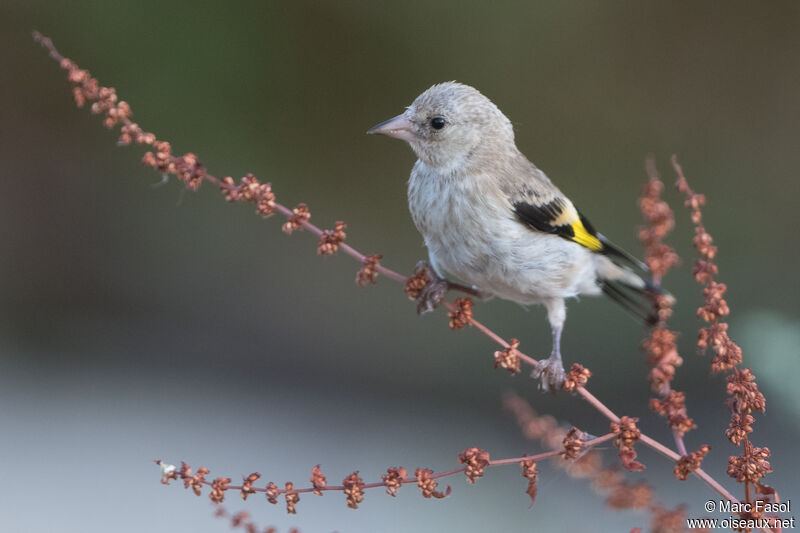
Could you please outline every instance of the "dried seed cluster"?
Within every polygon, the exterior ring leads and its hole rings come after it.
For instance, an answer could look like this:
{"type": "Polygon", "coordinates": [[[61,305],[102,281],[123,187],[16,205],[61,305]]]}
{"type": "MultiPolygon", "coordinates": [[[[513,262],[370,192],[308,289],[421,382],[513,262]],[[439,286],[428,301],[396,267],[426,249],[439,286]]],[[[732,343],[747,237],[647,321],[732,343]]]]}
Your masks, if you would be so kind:
{"type": "Polygon", "coordinates": [[[573,363],[573,364],[562,386],[565,391],[574,392],[579,387],[584,387],[587,383],[592,374],[590,370],[577,363],[573,363]]]}
{"type": "Polygon", "coordinates": [[[426,268],[415,268],[414,274],[411,277],[407,278],[404,288],[404,292],[408,295],[409,300],[415,301],[420,297],[425,287],[430,283],[431,279],[426,268]]]}
{"type": "Polygon", "coordinates": [[[285,484],[285,488],[284,492],[286,505],[287,509],[287,513],[292,514],[296,514],[296,505],[300,500],[299,494],[295,492],[293,483],[287,481],[285,484]]]}
{"type": "Polygon", "coordinates": [[[321,255],[330,255],[335,253],[346,237],[344,230],[346,228],[346,224],[341,221],[337,221],[333,230],[324,230],[320,238],[317,250],[317,253],[321,255]]]}
{"type": "Polygon", "coordinates": [[[347,507],[354,509],[358,509],[358,504],[362,502],[364,498],[364,481],[358,474],[358,472],[354,472],[343,480],[344,492],[346,495],[347,507]]]}
{"type": "Polygon", "coordinates": [[[614,443],[620,449],[619,456],[623,465],[627,470],[634,471],[640,471],[645,469],[644,465],[636,461],[637,454],[634,448],[634,444],[639,440],[641,433],[636,424],[638,418],[623,416],[619,422],[611,422],[610,429],[616,436],[614,443]]]}
{"type": "MultiPolygon", "coordinates": [[[[277,533],[278,529],[273,526],[266,527],[261,530],[256,523],[250,520],[250,514],[246,511],[240,511],[230,515],[227,510],[221,505],[217,505],[214,513],[214,517],[230,519],[232,529],[241,528],[247,533],[277,533]]],[[[298,528],[290,528],[287,533],[299,533],[298,528]]]]}
{"type": "Polygon", "coordinates": [[[503,350],[495,351],[494,354],[495,363],[494,368],[500,367],[508,370],[510,373],[515,374],[519,372],[521,368],[520,360],[517,349],[518,349],[520,343],[515,337],[509,340],[509,346],[503,350]]]}
{"type": "Polygon", "coordinates": [[[281,230],[290,235],[294,231],[302,229],[302,224],[310,219],[310,212],[308,206],[304,203],[300,203],[292,210],[292,214],[283,225],[281,230]]]}
{"type": "Polygon", "coordinates": [[[386,487],[386,493],[394,497],[396,496],[397,492],[407,477],[407,472],[405,468],[401,467],[391,467],[387,469],[387,473],[382,475],[381,479],[386,487]]]}
{"type": "Polygon", "coordinates": [[[364,287],[368,284],[375,284],[379,263],[383,256],[379,254],[374,254],[365,256],[361,269],[357,272],[355,281],[358,286],[364,287]]]}
{"type": "Polygon", "coordinates": [[[469,483],[474,484],[477,479],[483,476],[484,469],[489,465],[490,459],[490,453],[480,448],[474,447],[466,450],[458,455],[459,463],[466,465],[465,474],[469,483]]]}
{"type": "Polygon", "coordinates": [[[261,477],[259,473],[253,473],[248,476],[243,478],[243,481],[241,491],[241,499],[246,500],[249,495],[256,493],[253,489],[254,482],[258,480],[261,477]]]}
{"type": "Polygon", "coordinates": [[[669,427],[675,431],[681,436],[690,430],[696,428],[696,426],[692,419],[686,415],[685,396],[683,392],[673,390],[669,390],[666,394],[659,399],[654,398],[650,400],[650,408],[666,418],[668,422],[669,427]]]}
{"type": "MultiPolygon", "coordinates": [[[[684,448],[682,437],[697,425],[687,414],[684,393],[672,389],[672,382],[677,368],[683,364],[683,360],[678,353],[676,341],[678,335],[666,327],[666,322],[672,314],[674,298],[666,294],[656,295],[654,302],[657,322],[643,342],[643,347],[647,355],[647,361],[651,368],[648,378],[652,391],[661,396],[650,400],[650,408],[666,418],[668,425],[673,431],[680,448],[684,448]]],[[[649,179],[642,192],[639,203],[646,225],[640,228],[639,237],[645,248],[645,260],[652,272],[654,283],[659,284],[671,267],[679,263],[679,258],[672,247],[663,241],[675,226],[674,212],[661,197],[664,187],[652,158],[648,158],[647,167],[649,179]]],[[[636,470],[642,465],[634,460],[635,454],[632,447],[624,452],[621,448],[620,457],[636,470]]]]}
{"type": "Polygon", "coordinates": [[[316,466],[312,468],[312,475],[309,481],[311,482],[314,489],[313,493],[317,495],[322,495],[322,490],[327,486],[327,482],[326,477],[322,474],[320,469],[320,465],[316,465],[316,466]]]}
{"type": "Polygon", "coordinates": [[[580,454],[587,436],[575,427],[572,427],[567,433],[563,441],[564,450],[561,455],[565,459],[577,459],[580,454]]]}
{"type": "Polygon", "coordinates": [[[461,329],[467,325],[470,325],[473,317],[472,308],[474,304],[470,297],[459,297],[454,302],[455,309],[447,314],[450,319],[449,324],[450,328],[454,330],[461,329]]]}
{"type": "Polygon", "coordinates": [[[639,201],[640,209],[648,225],[640,227],[638,235],[646,250],[645,261],[654,277],[662,278],[671,267],[679,263],[679,258],[672,247],[664,243],[664,239],[672,230],[675,224],[674,213],[667,203],[660,197],[665,186],[655,171],[652,161],[648,160],[650,178],[643,188],[639,201]]]}
{"type": "Polygon", "coordinates": [[[444,492],[436,490],[438,486],[438,482],[433,478],[434,472],[433,470],[421,468],[417,468],[415,471],[415,476],[417,480],[417,485],[424,498],[435,498],[440,499],[449,495],[451,490],[449,486],[447,488],[444,492]]]}
{"type": "Polygon", "coordinates": [[[519,463],[522,468],[522,476],[528,480],[528,484],[526,489],[526,493],[530,498],[532,507],[534,504],[538,488],[537,487],[538,475],[537,464],[535,460],[529,459],[531,460],[524,460],[519,463]]]}
{"type": "Polygon", "coordinates": [[[686,480],[690,474],[699,468],[704,458],[711,448],[709,445],[702,445],[700,449],[681,458],[676,464],[674,471],[674,476],[681,480],[686,480]]]}

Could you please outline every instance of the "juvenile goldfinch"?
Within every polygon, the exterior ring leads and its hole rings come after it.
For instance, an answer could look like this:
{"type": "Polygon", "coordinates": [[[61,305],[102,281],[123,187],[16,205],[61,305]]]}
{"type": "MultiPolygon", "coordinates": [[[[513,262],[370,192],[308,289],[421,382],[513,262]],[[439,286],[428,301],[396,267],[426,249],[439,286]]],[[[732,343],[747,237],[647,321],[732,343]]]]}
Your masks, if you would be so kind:
{"type": "Polygon", "coordinates": [[[549,358],[541,361],[532,375],[541,379],[543,389],[553,391],[560,387],[565,377],[559,344],[566,315],[565,298],[605,293],[650,324],[654,320],[652,298],[659,290],[620,262],[646,270],[641,263],[606,240],[547,177],[516,148],[512,123],[492,102],[473,87],[453,82],[435,85],[421,94],[403,114],[370,128],[368,134],[381,134],[407,141],[417,156],[408,184],[408,202],[413,221],[423,237],[435,277],[420,297],[418,311],[431,311],[449,288],[466,288],[443,278],[446,272],[471,285],[480,296],[495,296],[525,305],[542,303],[546,308],[552,332],[552,350],[549,358]]]}

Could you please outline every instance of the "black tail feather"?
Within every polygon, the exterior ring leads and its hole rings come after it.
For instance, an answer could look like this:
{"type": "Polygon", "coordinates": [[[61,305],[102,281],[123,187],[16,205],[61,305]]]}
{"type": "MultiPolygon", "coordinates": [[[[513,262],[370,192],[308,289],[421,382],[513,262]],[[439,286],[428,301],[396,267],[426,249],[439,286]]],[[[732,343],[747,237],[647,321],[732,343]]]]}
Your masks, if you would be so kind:
{"type": "Polygon", "coordinates": [[[611,257],[619,261],[620,260],[646,273],[650,271],[645,263],[616,245],[612,244],[603,234],[597,234],[598,239],[600,240],[603,246],[600,253],[611,257]]]}
{"type": "Polygon", "coordinates": [[[637,288],[619,281],[613,280],[601,280],[601,287],[604,293],[636,318],[640,320],[647,326],[651,327],[657,324],[658,320],[658,316],[656,304],[656,296],[665,292],[662,289],[649,283],[643,288],[637,288]]]}

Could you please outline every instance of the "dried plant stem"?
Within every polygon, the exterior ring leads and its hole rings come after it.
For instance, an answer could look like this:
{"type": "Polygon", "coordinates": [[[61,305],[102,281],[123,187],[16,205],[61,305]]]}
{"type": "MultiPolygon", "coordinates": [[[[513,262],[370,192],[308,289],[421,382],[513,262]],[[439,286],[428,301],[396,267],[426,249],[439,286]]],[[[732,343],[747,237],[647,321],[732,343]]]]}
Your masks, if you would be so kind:
{"type": "MultiPolygon", "coordinates": [[[[488,461],[487,467],[500,466],[512,464],[519,464],[526,461],[538,461],[563,456],[564,450],[553,450],[534,455],[527,455],[519,457],[501,459],[488,461]]],[[[290,491],[283,489],[277,489],[273,492],[278,495],[282,495],[288,492],[301,494],[322,491],[343,491],[347,488],[343,485],[327,485],[323,487],[314,487],[294,488],[290,491]]],[[[582,441],[581,453],[595,446],[610,441],[617,436],[613,433],[607,434],[590,440],[582,441]]],[[[452,476],[457,474],[464,473],[467,467],[466,466],[431,474],[425,479],[439,479],[452,476]]],[[[362,484],[361,488],[366,489],[384,487],[388,486],[384,481],[362,484]]],[[[416,484],[420,479],[416,477],[408,477],[402,480],[404,484],[416,484]]],[[[242,491],[243,485],[226,485],[226,490],[242,491]]],[[[267,492],[267,488],[251,487],[248,491],[259,493],[267,492]]],[[[201,483],[208,486],[212,486],[213,482],[203,479],[201,483]]]]}
{"type": "MultiPolygon", "coordinates": [[[[739,503],[739,500],[734,496],[711,476],[699,467],[693,473],[719,494],[728,500],[735,503],[739,503]]],[[[643,434],[638,438],[641,442],[668,459],[674,461],[678,461],[682,456],[655,440],[643,434]]]]}
{"type": "MultiPolygon", "coordinates": [[[[195,190],[203,180],[233,194],[242,194],[245,185],[236,185],[228,178],[222,180],[208,173],[192,153],[177,158],[171,154],[168,143],[157,142],[154,135],[145,133],[129,118],[131,114],[127,103],[121,102],[116,103],[116,95],[113,89],[100,88],[111,92],[114,98],[101,103],[102,96],[96,97],[99,103],[111,105],[112,109],[100,105],[97,112],[106,112],[106,126],[111,127],[117,124],[123,124],[123,131],[135,131],[143,140],[136,139],[136,144],[167,145],[163,152],[159,149],[159,163],[149,162],[149,166],[172,169],[161,172],[177,174],[187,187],[195,190]]],[[[89,76],[87,71],[79,71],[74,63],[60,55],[49,38],[34,31],[34,39],[49,51],[50,56],[60,63],[62,67],[70,72],[70,80],[77,88],[89,76]]],[[[583,386],[578,385],[574,390],[594,408],[613,423],[619,423],[621,419],[583,386]]],[[[259,204],[259,212],[266,217],[276,211],[295,221],[295,211],[275,201],[269,185],[265,184],[266,190],[270,197],[264,207],[259,204]]],[[[674,462],[681,458],[679,454],[642,433],[638,440],[674,462]]],[[[720,495],[734,503],[739,501],[700,468],[693,473],[720,495]]],[[[509,343],[486,326],[470,316],[467,323],[506,349],[510,347],[509,343]]],[[[343,242],[342,236],[331,249],[319,253],[331,253],[339,249],[363,264],[369,257],[343,242]]],[[[397,282],[404,283],[410,278],[377,263],[374,268],[381,274],[397,282]]],[[[305,219],[296,221],[297,225],[322,238],[331,231],[322,229],[305,219]]],[[[552,457],[561,452],[547,452],[536,456],[494,461],[488,464],[496,465],[540,458],[552,457]]],[[[538,364],[535,359],[515,350],[520,360],[533,367],[538,364]]],[[[592,446],[611,439],[618,434],[611,433],[585,443],[592,446]]],[[[464,471],[465,467],[436,474],[433,477],[445,477],[464,471]]],[[[456,312],[456,306],[448,302],[443,302],[443,306],[452,312],[456,312]]],[[[317,490],[344,490],[345,486],[330,486],[317,490]]],[[[289,492],[312,492],[314,488],[304,489],[293,489],[289,492]]],[[[364,485],[365,488],[384,486],[383,482],[364,485]]],[[[267,490],[254,488],[255,492],[267,490]]]]}

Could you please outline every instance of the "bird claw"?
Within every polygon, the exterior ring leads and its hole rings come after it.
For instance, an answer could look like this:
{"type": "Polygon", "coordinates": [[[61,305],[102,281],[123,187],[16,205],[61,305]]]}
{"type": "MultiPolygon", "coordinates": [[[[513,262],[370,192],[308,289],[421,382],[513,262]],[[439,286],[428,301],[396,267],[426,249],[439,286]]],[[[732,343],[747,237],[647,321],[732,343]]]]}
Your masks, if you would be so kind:
{"type": "Polygon", "coordinates": [[[538,361],[538,365],[534,369],[531,374],[532,378],[541,380],[540,385],[540,389],[544,392],[548,392],[555,394],[562,386],[566,378],[566,374],[561,359],[552,357],[538,361]]]}
{"type": "Polygon", "coordinates": [[[425,261],[420,260],[417,264],[413,272],[417,274],[422,271],[426,272],[429,280],[427,284],[422,290],[417,300],[417,313],[421,315],[433,311],[444,297],[450,288],[450,284],[446,279],[439,277],[430,265],[425,261]]]}
{"type": "Polygon", "coordinates": [[[424,314],[434,310],[444,297],[450,288],[449,281],[434,276],[423,289],[417,300],[417,314],[424,314]]]}
{"type": "Polygon", "coordinates": [[[486,298],[486,295],[482,294],[477,287],[460,284],[439,276],[427,262],[423,261],[419,261],[416,266],[414,271],[415,275],[422,271],[426,271],[429,280],[427,285],[423,288],[417,300],[417,310],[418,314],[424,314],[433,311],[436,307],[450,290],[457,290],[481,299],[486,298]]]}

